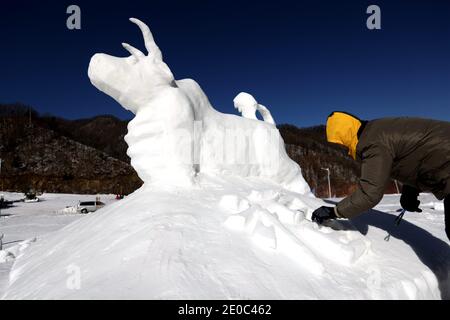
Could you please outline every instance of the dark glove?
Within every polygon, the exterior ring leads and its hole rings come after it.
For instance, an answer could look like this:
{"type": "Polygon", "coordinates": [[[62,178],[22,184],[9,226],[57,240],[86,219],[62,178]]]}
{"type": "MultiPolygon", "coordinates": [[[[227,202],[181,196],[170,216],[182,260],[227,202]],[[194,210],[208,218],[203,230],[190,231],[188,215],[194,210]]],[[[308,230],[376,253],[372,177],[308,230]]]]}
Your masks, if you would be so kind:
{"type": "Polygon", "coordinates": [[[407,186],[408,185],[403,185],[401,198],[400,199],[400,203],[403,209],[410,212],[423,212],[421,211],[423,210],[419,209],[420,202],[418,199],[419,191],[413,187],[407,186]]]}
{"type": "Polygon", "coordinates": [[[335,215],[334,208],[332,207],[322,206],[314,211],[312,215],[312,220],[313,222],[317,222],[319,225],[323,223],[326,220],[332,219],[336,219],[338,217],[335,215]]]}

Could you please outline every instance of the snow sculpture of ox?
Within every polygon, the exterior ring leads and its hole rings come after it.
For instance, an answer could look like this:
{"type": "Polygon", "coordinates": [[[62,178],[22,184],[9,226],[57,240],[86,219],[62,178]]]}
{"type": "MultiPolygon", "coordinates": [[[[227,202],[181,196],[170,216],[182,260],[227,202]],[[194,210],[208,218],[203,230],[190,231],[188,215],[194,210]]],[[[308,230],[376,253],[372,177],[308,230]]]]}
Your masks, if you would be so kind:
{"type": "Polygon", "coordinates": [[[124,137],[129,147],[127,153],[131,159],[131,163],[144,183],[157,183],[161,185],[187,186],[194,183],[198,174],[208,174],[212,175],[227,174],[245,177],[261,177],[269,179],[291,190],[304,194],[310,194],[309,188],[302,177],[300,167],[287,156],[281,136],[268,109],[258,104],[250,94],[240,93],[234,100],[236,108],[245,113],[244,117],[221,113],[215,110],[198,84],[192,79],[175,80],[171,71],[166,64],[148,26],[138,19],[129,19],[138,26],[143,34],[147,55],[126,43],[121,44],[132,55],[124,58],[111,56],[106,54],[95,54],[89,63],[88,75],[93,85],[116,100],[126,109],[134,113],[136,117],[128,124],[128,134],[124,137]],[[257,109],[262,115],[265,121],[260,121],[254,115],[257,109]]]}

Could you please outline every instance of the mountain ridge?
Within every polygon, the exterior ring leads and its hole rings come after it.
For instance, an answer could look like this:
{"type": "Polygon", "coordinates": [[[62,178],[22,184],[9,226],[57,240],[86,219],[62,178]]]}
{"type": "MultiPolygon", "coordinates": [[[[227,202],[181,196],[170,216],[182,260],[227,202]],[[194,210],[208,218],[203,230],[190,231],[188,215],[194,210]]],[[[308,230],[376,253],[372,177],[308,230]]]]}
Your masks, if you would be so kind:
{"type": "MultiPolygon", "coordinates": [[[[86,193],[131,193],[143,184],[130,164],[130,160],[126,153],[128,147],[124,140],[129,120],[122,120],[112,115],[100,115],[89,118],[71,120],[48,115],[41,115],[33,108],[20,104],[0,104],[0,158],[4,160],[0,179],[4,190],[13,191],[25,191],[30,188],[51,192],[86,193]]],[[[328,187],[327,172],[322,168],[330,168],[331,191],[332,196],[344,196],[352,192],[358,183],[359,165],[348,156],[344,148],[327,142],[323,125],[301,128],[288,124],[282,124],[277,126],[285,142],[288,155],[301,166],[303,175],[313,191],[319,197],[328,197],[328,187]]],[[[392,184],[387,192],[395,191],[392,184]]]]}

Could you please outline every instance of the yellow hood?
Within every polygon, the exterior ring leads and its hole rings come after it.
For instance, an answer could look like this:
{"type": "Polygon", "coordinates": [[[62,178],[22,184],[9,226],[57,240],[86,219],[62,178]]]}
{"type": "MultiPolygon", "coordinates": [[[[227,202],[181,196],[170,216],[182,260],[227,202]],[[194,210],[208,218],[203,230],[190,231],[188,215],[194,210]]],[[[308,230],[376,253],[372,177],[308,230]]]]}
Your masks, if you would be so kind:
{"type": "Polygon", "coordinates": [[[332,143],[336,143],[344,146],[349,149],[349,155],[354,159],[356,159],[356,147],[358,142],[358,138],[357,133],[362,124],[358,118],[342,112],[333,112],[327,119],[326,131],[327,137],[328,142],[332,143]]]}

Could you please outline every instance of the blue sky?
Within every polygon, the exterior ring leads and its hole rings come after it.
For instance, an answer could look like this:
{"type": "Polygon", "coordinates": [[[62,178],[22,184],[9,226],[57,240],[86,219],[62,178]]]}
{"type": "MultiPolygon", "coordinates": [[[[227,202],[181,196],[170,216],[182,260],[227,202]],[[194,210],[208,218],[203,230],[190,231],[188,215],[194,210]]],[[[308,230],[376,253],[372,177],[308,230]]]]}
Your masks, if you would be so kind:
{"type": "Polygon", "coordinates": [[[445,0],[335,1],[169,1],[45,1],[28,1],[19,0],[0,3],[0,35],[2,46],[0,53],[0,103],[20,102],[33,106],[40,112],[74,119],[103,114],[112,114],[124,119],[133,117],[113,100],[96,89],[90,84],[87,74],[89,59],[94,53],[101,52],[123,57],[129,55],[121,46],[121,42],[127,42],[143,50],[143,42],[137,27],[129,22],[127,18],[134,16],[148,23],[167,62],[177,79],[190,77],[199,82],[215,107],[222,112],[235,113],[232,103],[234,96],[241,91],[250,92],[261,103],[269,107],[277,123],[291,123],[302,127],[324,123],[328,114],[334,110],[345,110],[366,119],[390,116],[417,116],[450,121],[450,2],[445,0]],[[71,31],[66,28],[66,8],[71,4],[80,5],[82,30],[71,31]],[[366,29],[366,8],[371,4],[380,5],[382,29],[373,31],[366,29]]]}

